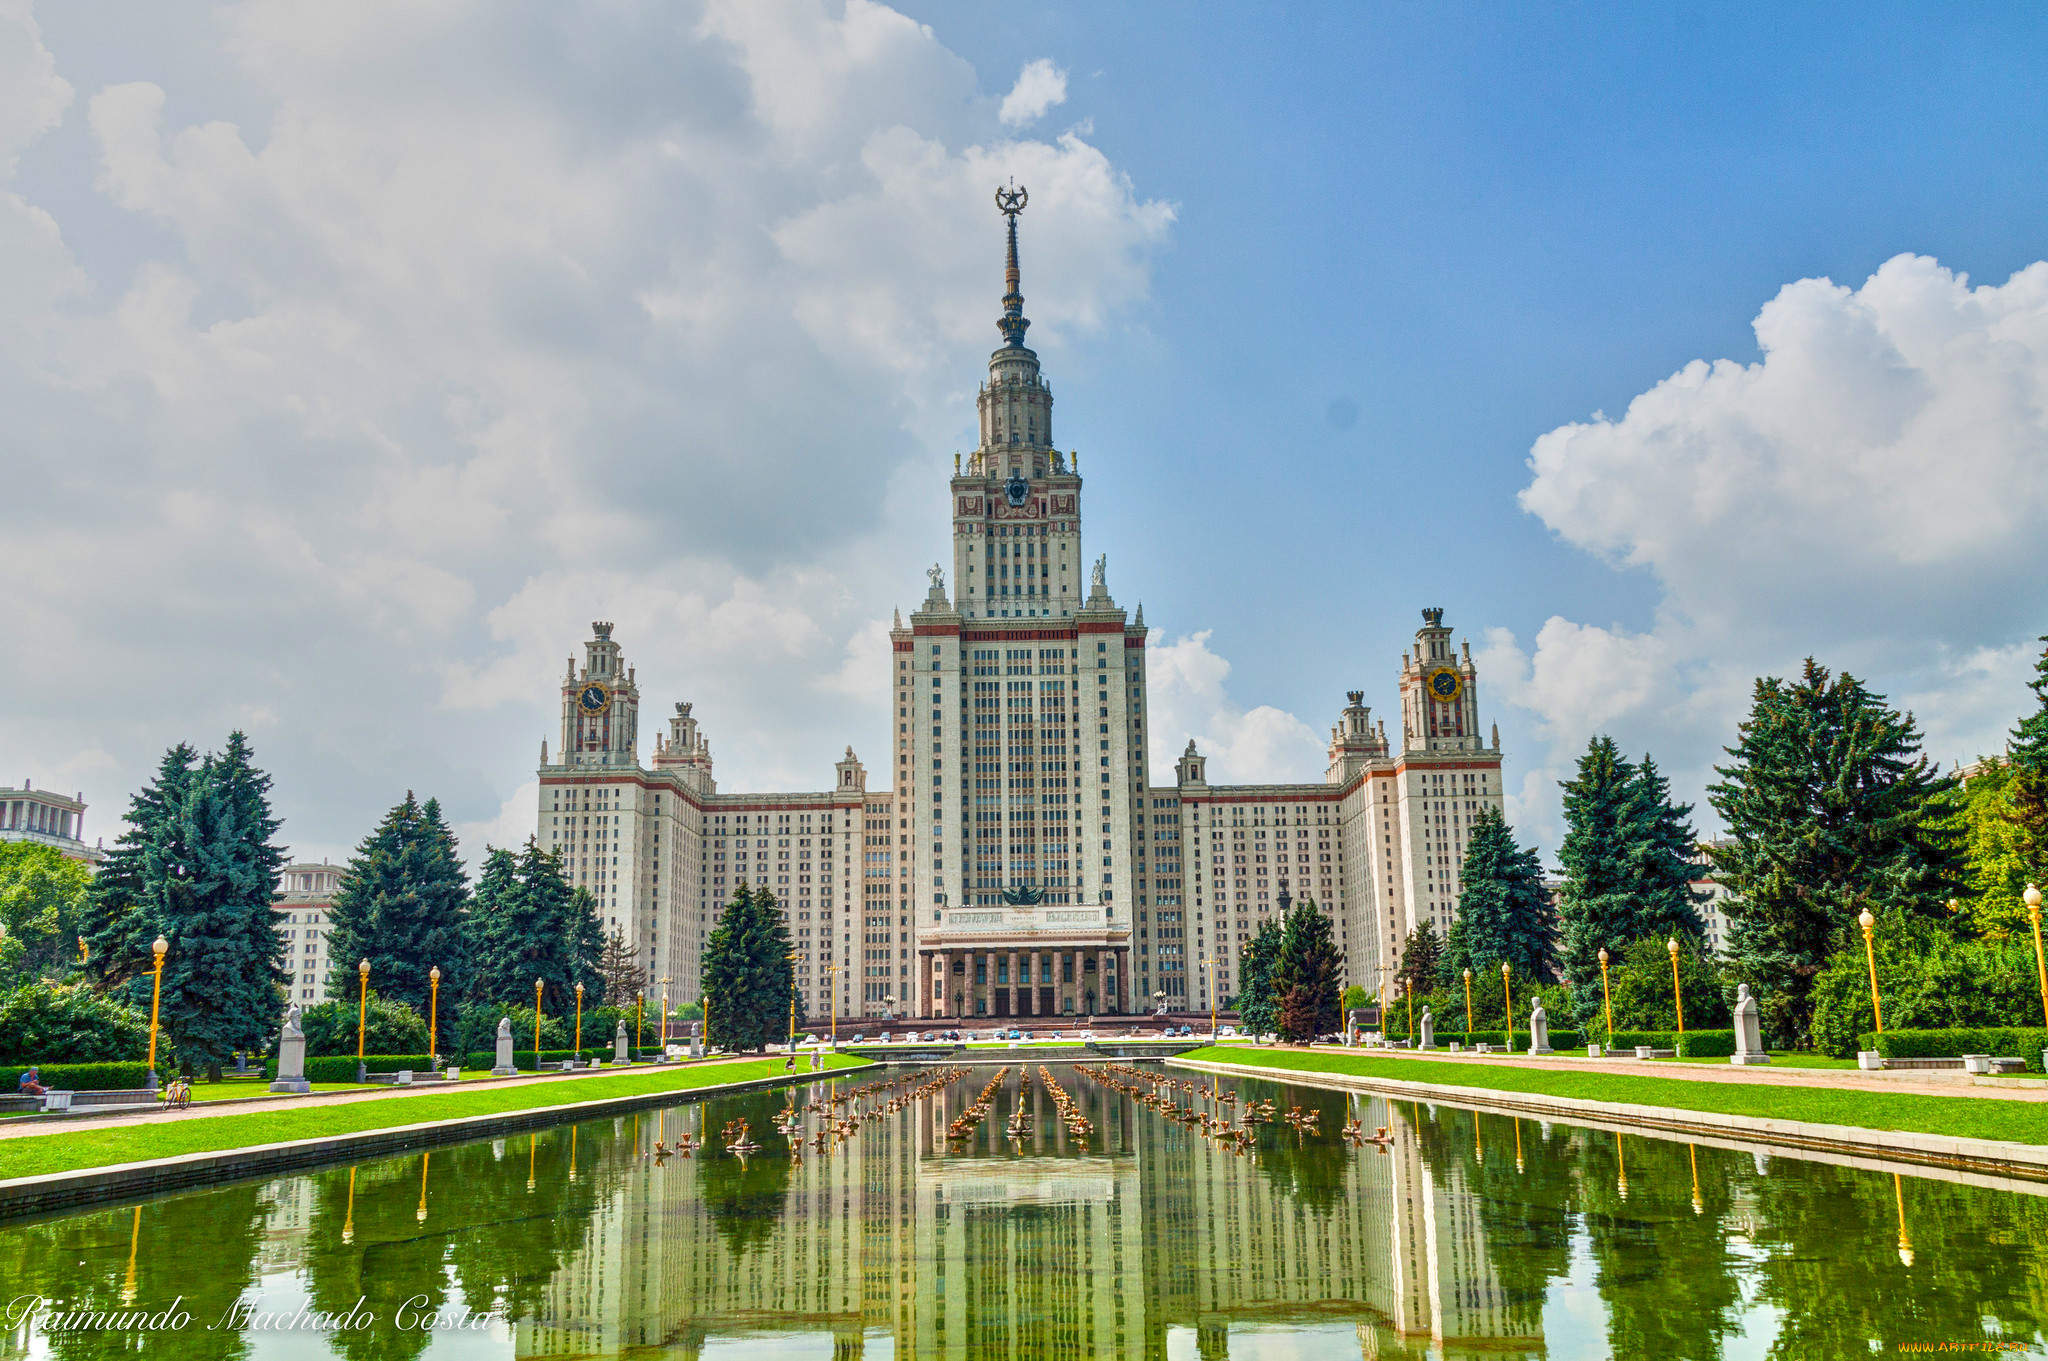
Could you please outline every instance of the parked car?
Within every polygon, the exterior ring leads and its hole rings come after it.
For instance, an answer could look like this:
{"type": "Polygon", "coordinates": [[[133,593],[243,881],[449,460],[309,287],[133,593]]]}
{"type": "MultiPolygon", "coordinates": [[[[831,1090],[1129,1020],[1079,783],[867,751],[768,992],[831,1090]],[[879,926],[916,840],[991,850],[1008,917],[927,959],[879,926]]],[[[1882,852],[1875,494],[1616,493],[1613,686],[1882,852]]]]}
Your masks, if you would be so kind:
{"type": "Polygon", "coordinates": [[[860,1043],[865,1041],[866,1037],[864,1033],[857,1033],[852,1036],[851,1043],[860,1043]]]}

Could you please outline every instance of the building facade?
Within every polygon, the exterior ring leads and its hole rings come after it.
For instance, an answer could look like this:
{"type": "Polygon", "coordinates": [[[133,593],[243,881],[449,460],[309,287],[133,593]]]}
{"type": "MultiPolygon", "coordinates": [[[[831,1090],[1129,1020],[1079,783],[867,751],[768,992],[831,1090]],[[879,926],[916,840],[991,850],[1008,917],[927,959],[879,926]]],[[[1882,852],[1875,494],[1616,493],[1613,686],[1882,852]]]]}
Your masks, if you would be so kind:
{"type": "Polygon", "coordinates": [[[1262,921],[1307,898],[1332,915],[1351,981],[1376,990],[1416,925],[1450,926],[1467,828],[1502,799],[1498,730],[1485,737],[1471,651],[1432,608],[1398,664],[1399,737],[1352,692],[1333,729],[1324,777],[1290,785],[1213,786],[1191,740],[1166,784],[1152,783],[1144,610],[1128,613],[1110,591],[1106,556],[1086,557],[1079,455],[1054,446],[1051,387],[1026,345],[1017,233],[1023,194],[1002,194],[1008,249],[999,346],[977,396],[980,442],[947,485],[952,566],[933,565],[922,605],[893,627],[888,793],[869,793],[866,769],[848,748],[829,790],[787,794],[721,794],[691,705],[681,703],[641,763],[637,677],[602,621],[562,679],[558,746],[541,746],[539,839],[597,899],[605,931],[625,929],[649,967],[651,995],[694,1001],[701,949],[739,884],[770,888],[787,913],[808,1014],[1010,1017],[1204,1009],[1234,1000],[1240,955],[1262,921]]]}
{"type": "Polygon", "coordinates": [[[273,925],[285,947],[284,967],[293,975],[287,987],[288,1000],[303,1007],[329,1001],[327,979],[331,961],[327,944],[333,900],[347,867],[325,862],[305,862],[291,864],[281,872],[273,899],[273,925]]]}
{"type": "Polygon", "coordinates": [[[25,780],[22,788],[0,788],[0,841],[16,841],[49,846],[64,856],[96,867],[105,857],[100,845],[87,845],[83,838],[83,817],[86,806],[81,792],[74,797],[33,788],[32,781],[25,780]]]}

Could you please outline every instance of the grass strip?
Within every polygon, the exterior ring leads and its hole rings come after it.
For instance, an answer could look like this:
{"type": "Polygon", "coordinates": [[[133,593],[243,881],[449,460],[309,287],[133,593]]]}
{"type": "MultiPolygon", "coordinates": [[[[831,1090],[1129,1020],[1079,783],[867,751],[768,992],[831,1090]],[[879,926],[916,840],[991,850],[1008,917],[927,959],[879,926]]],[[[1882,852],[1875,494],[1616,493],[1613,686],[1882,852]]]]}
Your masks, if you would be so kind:
{"type": "MultiPolygon", "coordinates": [[[[549,1084],[497,1084],[477,1090],[211,1117],[205,1119],[58,1131],[0,1141],[0,1179],[32,1176],[252,1146],[638,1095],[690,1090],[783,1075],[783,1057],[728,1064],[577,1079],[549,1084]]],[[[844,1055],[827,1055],[827,1072],[870,1067],[868,1061],[844,1055]]]]}
{"type": "Polygon", "coordinates": [[[1330,1073],[1492,1091],[1534,1094],[1765,1119],[1834,1124],[1861,1128],[2048,1145],[2048,1103],[1984,1098],[1709,1081],[1410,1059],[1399,1059],[1277,1049],[1255,1052],[1211,1047],[1181,1055],[1183,1059],[1247,1065],[1281,1071],[1330,1073]]]}

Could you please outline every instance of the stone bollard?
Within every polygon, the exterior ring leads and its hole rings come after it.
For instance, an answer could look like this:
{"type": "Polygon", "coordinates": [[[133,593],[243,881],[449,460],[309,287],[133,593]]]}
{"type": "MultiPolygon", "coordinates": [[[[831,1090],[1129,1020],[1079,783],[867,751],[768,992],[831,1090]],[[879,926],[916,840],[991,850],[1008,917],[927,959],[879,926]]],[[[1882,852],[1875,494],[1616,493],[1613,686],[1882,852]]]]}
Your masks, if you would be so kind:
{"type": "Polygon", "coordinates": [[[495,1065],[491,1071],[493,1076],[507,1076],[516,1074],[514,1054],[514,1045],[509,1018],[501,1018],[496,1037],[495,1065]]]}
{"type": "MultiPolygon", "coordinates": [[[[1733,1017],[1736,1040],[1736,1052],[1730,1056],[1730,1063],[1738,1065],[1766,1064],[1770,1061],[1762,1042],[1758,1006],[1746,983],[1738,986],[1738,997],[1733,1017]]],[[[1859,1065],[1873,1067],[1877,1065],[1859,1065]]]]}
{"type": "Polygon", "coordinates": [[[1530,1045],[1528,1053],[1532,1055],[1549,1055],[1554,1053],[1549,1041],[1547,1013],[1539,1000],[1533,1006],[1530,1018],[1530,1045]]]}
{"type": "Polygon", "coordinates": [[[626,1025],[623,1020],[619,1020],[614,1041],[614,1064],[630,1062],[630,1043],[626,1025]]]}
{"type": "Polygon", "coordinates": [[[1588,1057],[1596,1059],[1602,1057],[1602,1046],[1596,1043],[1590,1043],[1587,1045],[1588,1057]]]}
{"type": "Polygon", "coordinates": [[[1965,1072],[1972,1075],[1989,1075],[1992,1071],[1991,1056],[1987,1054],[1966,1054],[1962,1056],[1965,1072]]]}
{"type": "Polygon", "coordinates": [[[310,1085],[305,1076],[304,1068],[306,1041],[304,1033],[299,1024],[300,1008],[295,1004],[288,1009],[279,1040],[277,1078],[269,1086],[269,1091],[303,1094],[310,1092],[310,1085]]]}
{"type": "Polygon", "coordinates": [[[1858,1051],[1856,1057],[1859,1070],[1868,1071],[1882,1071],[1885,1067],[1884,1059],[1881,1051],[1858,1051]]]}

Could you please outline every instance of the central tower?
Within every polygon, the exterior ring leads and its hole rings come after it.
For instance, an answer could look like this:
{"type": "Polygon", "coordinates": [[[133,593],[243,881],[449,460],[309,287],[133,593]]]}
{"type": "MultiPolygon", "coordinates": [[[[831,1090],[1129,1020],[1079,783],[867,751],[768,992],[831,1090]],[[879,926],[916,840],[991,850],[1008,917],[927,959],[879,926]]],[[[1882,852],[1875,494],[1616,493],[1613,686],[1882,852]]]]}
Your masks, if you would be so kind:
{"type": "Polygon", "coordinates": [[[954,549],[952,592],[939,565],[921,607],[893,631],[899,854],[909,861],[916,952],[909,1003],[926,1016],[1077,1015],[1128,1012],[1144,1005],[1132,992],[1131,853],[1144,790],[1143,630],[1111,599],[1101,561],[1083,578],[1078,471],[1052,441],[1052,393],[1027,346],[1017,232],[1027,193],[1013,185],[995,192],[1007,238],[1001,336],[977,399],[979,443],[949,483],[954,549]]]}

